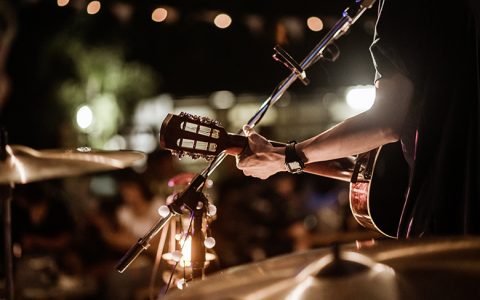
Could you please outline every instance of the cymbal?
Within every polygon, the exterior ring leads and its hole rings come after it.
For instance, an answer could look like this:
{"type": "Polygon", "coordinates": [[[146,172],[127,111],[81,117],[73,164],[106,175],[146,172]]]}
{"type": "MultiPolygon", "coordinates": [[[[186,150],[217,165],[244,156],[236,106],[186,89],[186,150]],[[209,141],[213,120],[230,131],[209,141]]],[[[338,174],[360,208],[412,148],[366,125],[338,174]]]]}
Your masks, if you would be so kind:
{"type": "Polygon", "coordinates": [[[360,243],[343,245],[339,248],[321,248],[272,258],[259,262],[231,268],[207,276],[205,280],[191,281],[184,290],[172,290],[165,298],[166,300],[207,299],[211,300],[230,299],[282,300],[293,299],[305,300],[318,299],[466,299],[480,295],[480,286],[477,281],[480,276],[480,237],[448,237],[444,238],[409,240],[371,240],[367,243],[360,243]]]}
{"type": "Polygon", "coordinates": [[[139,151],[122,150],[116,151],[93,150],[87,147],[85,147],[69,150],[54,150],[56,149],[38,151],[28,147],[19,145],[6,145],[7,159],[0,163],[0,183],[24,183],[61,177],[75,176],[93,172],[105,171],[126,168],[138,161],[146,158],[145,154],[139,151]]]}

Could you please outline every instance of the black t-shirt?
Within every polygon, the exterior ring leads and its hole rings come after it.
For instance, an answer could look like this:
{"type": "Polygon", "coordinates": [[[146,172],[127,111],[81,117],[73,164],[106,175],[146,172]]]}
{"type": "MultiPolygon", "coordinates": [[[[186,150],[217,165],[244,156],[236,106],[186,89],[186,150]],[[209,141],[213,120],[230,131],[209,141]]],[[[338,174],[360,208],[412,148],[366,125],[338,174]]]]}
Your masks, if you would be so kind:
{"type": "Polygon", "coordinates": [[[379,2],[379,13],[374,40],[371,47],[371,51],[377,73],[375,79],[387,78],[398,71],[410,78],[414,85],[414,95],[401,136],[405,156],[411,167],[411,183],[407,194],[407,198],[399,228],[399,237],[431,235],[480,234],[480,193],[476,190],[480,187],[479,132],[479,41],[479,4],[475,1],[460,0],[445,5],[433,0],[411,1],[384,0],[379,2]]]}

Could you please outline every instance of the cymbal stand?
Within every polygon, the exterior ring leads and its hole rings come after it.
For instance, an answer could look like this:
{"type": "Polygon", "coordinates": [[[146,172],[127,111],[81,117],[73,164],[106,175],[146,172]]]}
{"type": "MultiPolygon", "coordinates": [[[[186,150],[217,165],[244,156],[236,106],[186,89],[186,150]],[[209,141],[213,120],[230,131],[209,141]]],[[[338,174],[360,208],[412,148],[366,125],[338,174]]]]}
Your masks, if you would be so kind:
{"type": "MultiPolygon", "coordinates": [[[[12,241],[11,211],[12,191],[12,184],[6,184],[4,185],[0,185],[0,198],[2,202],[3,230],[4,261],[5,269],[5,295],[8,300],[14,299],[14,291],[13,268],[12,241]]],[[[7,134],[5,128],[1,126],[0,131],[0,161],[5,161],[7,157],[6,149],[7,141],[7,134]]]]}
{"type": "MultiPolygon", "coordinates": [[[[259,123],[269,108],[277,102],[288,88],[299,78],[304,84],[308,84],[309,82],[305,71],[320,59],[333,60],[339,55],[338,51],[334,45],[334,41],[340,38],[359,18],[366,10],[372,7],[376,0],[355,0],[354,4],[343,11],[342,16],[326,35],[302,61],[298,63],[284,50],[279,47],[275,47],[274,59],[281,62],[291,70],[290,75],[280,82],[269,97],[265,100],[257,112],[256,112],[246,124],[252,127],[259,123]]],[[[206,169],[196,176],[186,188],[166,210],[161,219],[141,238],[128,251],[121,259],[117,265],[117,271],[122,273],[139,254],[149,246],[149,241],[155,236],[174,214],[181,214],[181,208],[184,204],[190,207],[196,207],[196,203],[191,201],[195,198],[190,196],[200,190],[209,176],[221,163],[226,157],[227,153],[221,153],[214,158],[206,169]]],[[[243,130],[239,130],[238,134],[243,134],[243,130]]]]}

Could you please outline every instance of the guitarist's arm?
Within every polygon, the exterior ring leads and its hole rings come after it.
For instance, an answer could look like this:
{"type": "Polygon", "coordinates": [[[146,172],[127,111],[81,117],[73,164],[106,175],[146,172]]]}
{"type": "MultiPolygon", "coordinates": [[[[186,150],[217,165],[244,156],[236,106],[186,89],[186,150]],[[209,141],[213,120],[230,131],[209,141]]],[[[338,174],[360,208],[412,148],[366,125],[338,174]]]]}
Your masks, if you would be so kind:
{"type": "MultiPolygon", "coordinates": [[[[413,83],[403,75],[398,73],[390,77],[379,79],[376,83],[376,96],[374,105],[367,111],[350,118],[327,130],[311,138],[297,144],[295,148],[306,164],[305,170],[319,166],[313,162],[325,161],[345,157],[365,152],[391,142],[398,141],[413,93],[413,83]]],[[[285,171],[284,162],[284,147],[274,147],[264,138],[250,128],[245,127],[246,134],[249,138],[249,144],[251,151],[250,155],[244,154],[237,158],[237,167],[247,175],[262,178],[266,178],[278,172],[285,171]]]]}

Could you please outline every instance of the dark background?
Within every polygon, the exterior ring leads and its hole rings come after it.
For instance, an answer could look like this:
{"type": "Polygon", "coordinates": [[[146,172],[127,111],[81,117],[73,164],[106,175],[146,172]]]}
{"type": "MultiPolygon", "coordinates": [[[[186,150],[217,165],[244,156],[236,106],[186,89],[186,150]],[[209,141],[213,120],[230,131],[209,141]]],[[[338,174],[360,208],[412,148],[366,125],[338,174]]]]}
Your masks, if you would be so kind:
{"type": "MultiPolygon", "coordinates": [[[[8,57],[6,71],[11,79],[11,92],[2,111],[12,144],[22,144],[38,148],[60,147],[61,125],[69,121],[68,105],[59,105],[57,92],[62,81],[76,77],[74,64],[79,62],[75,57],[63,55],[62,50],[68,43],[58,39],[59,35],[80,41],[84,48],[115,47],[122,50],[124,60],[142,64],[151,70],[154,77],[154,84],[143,97],[167,92],[178,97],[186,95],[203,95],[219,90],[229,90],[235,93],[270,93],[278,82],[288,75],[288,70],[272,59],[273,48],[278,42],[300,62],[324,36],[351,1],[141,1],[101,1],[103,7],[98,14],[88,15],[85,10],[86,1],[71,1],[66,7],[59,7],[55,1],[48,0],[26,1],[9,1],[15,12],[17,21],[17,32],[8,57]],[[301,36],[287,33],[282,40],[278,38],[279,24],[286,18],[303,20],[312,15],[320,17],[324,22],[324,29],[317,33],[304,28],[301,36]],[[178,18],[175,22],[156,23],[151,20],[151,10],[161,5],[169,5],[177,10],[178,18]],[[233,22],[229,28],[221,30],[200,17],[209,11],[222,11],[231,15],[233,22]],[[248,28],[243,20],[253,15],[263,20],[262,30],[255,33],[248,28]],[[118,3],[128,6],[132,14],[128,20],[122,22],[112,8],[118,3]]],[[[336,43],[342,53],[335,63],[320,62],[309,69],[310,86],[306,87],[297,82],[290,89],[298,93],[308,93],[320,88],[326,88],[356,84],[371,84],[373,79],[373,69],[368,47],[371,43],[376,5],[353,26],[348,34],[336,43]]],[[[136,99],[131,97],[126,113],[134,106],[136,99]]]]}

